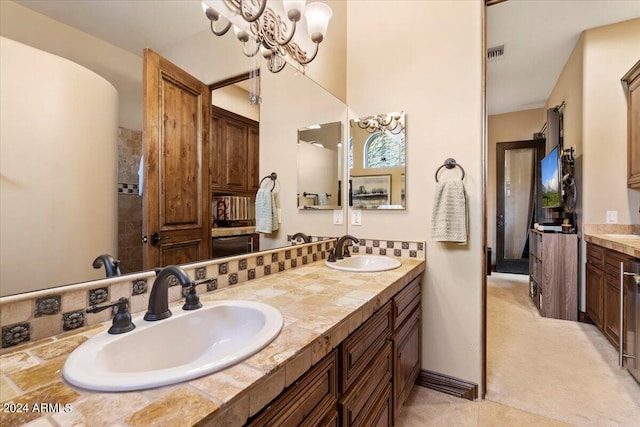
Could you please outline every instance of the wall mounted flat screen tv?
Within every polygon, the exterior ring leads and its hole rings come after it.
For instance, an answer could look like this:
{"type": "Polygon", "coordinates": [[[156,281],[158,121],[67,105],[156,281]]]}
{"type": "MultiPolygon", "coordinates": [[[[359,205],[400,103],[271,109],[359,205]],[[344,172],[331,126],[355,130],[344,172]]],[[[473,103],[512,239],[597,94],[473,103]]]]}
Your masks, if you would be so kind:
{"type": "Polygon", "coordinates": [[[561,199],[560,174],[559,163],[559,151],[557,146],[541,161],[542,203],[542,208],[554,208],[562,206],[561,199]]]}

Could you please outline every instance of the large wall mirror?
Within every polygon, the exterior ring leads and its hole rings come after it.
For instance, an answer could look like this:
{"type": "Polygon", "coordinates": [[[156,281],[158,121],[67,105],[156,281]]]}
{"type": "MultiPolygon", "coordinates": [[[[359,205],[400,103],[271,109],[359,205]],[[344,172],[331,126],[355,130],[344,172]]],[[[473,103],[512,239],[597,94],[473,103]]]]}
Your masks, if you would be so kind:
{"type": "MultiPolygon", "coordinates": [[[[334,228],[329,219],[322,214],[296,219],[283,207],[292,206],[298,191],[296,177],[297,170],[295,144],[297,140],[296,130],[305,124],[339,122],[346,123],[346,105],[307,76],[286,69],[277,75],[264,71],[261,80],[263,101],[256,117],[260,126],[260,178],[272,172],[278,172],[278,187],[283,208],[283,219],[277,238],[261,239],[261,249],[270,249],[288,244],[287,236],[299,231],[316,236],[338,236],[346,233],[346,225],[334,228]],[[292,87],[290,80],[295,73],[296,91],[283,90],[280,86],[292,87]],[[291,116],[305,112],[304,118],[291,123],[291,116]],[[326,115],[327,105],[333,106],[331,116],[326,115]],[[283,152],[292,157],[282,162],[283,152]]],[[[183,12],[187,21],[194,16],[201,30],[185,39],[175,40],[162,40],[164,48],[156,48],[157,52],[202,81],[208,83],[214,83],[249,71],[256,64],[243,55],[241,47],[232,32],[224,37],[216,37],[211,34],[208,21],[197,3],[189,2],[162,2],[154,6],[161,15],[168,14],[178,21],[183,12]]],[[[128,21],[138,19],[143,20],[145,6],[136,1],[107,2],[3,2],[3,12],[7,21],[30,22],[27,29],[11,28],[3,23],[2,36],[63,56],[71,39],[47,33],[52,27],[37,24],[47,15],[63,24],[89,32],[75,20],[84,13],[98,15],[108,9],[110,18],[113,13],[128,21]],[[134,15],[135,10],[138,18],[126,18],[127,13],[134,15]]],[[[96,249],[94,253],[75,253],[57,251],[46,235],[32,233],[25,236],[25,246],[6,249],[3,242],[2,250],[24,258],[30,268],[22,268],[16,281],[20,284],[18,289],[7,287],[3,278],[0,296],[105,278],[105,269],[93,269],[92,262],[99,253],[108,252],[118,258],[126,258],[127,254],[113,252],[111,248],[118,237],[97,240],[109,240],[109,249],[96,249]],[[46,248],[57,272],[41,266],[41,259],[28,249],[37,247],[46,248]],[[70,264],[87,266],[81,273],[65,271],[70,264]],[[42,270],[36,281],[34,270],[42,270]]],[[[125,64],[132,74],[121,79],[105,76],[116,87],[120,100],[118,125],[123,139],[132,144],[140,144],[142,129],[142,49],[127,50],[117,44],[118,34],[105,34],[102,39],[112,44],[107,50],[118,50],[122,56],[131,59],[131,63],[125,64]]],[[[137,173],[140,151],[132,148],[119,153],[120,159],[112,159],[126,165],[132,182],[138,183],[137,173]]],[[[113,180],[92,186],[94,192],[102,192],[112,198],[118,192],[117,183],[113,180]]],[[[75,196],[71,187],[50,189],[53,199],[61,203],[75,196]]],[[[141,197],[137,194],[129,195],[127,210],[140,210],[141,197]]],[[[41,157],[34,155],[28,159],[32,170],[42,170],[41,157]]],[[[119,228],[133,228],[135,220],[130,223],[119,223],[118,213],[113,211],[113,223],[119,228]]],[[[73,57],[74,61],[90,69],[91,62],[98,62],[99,53],[93,52],[85,64],[73,57]]],[[[34,209],[43,209],[42,200],[29,200],[34,209]]],[[[330,200],[337,205],[339,198],[335,186],[330,200]]],[[[63,222],[66,218],[51,218],[52,227],[63,222]]],[[[89,170],[97,159],[86,159],[84,165],[89,170]]],[[[126,275],[140,270],[122,268],[122,273],[126,275]]],[[[80,237],[96,240],[96,236],[88,234],[80,237]]],[[[134,232],[131,239],[139,239],[141,234],[134,232]]],[[[118,26],[107,26],[117,33],[118,26]]],[[[74,229],[71,222],[65,226],[74,229]]],[[[118,131],[114,129],[114,140],[118,131]]]]}
{"type": "Polygon", "coordinates": [[[336,122],[311,125],[298,130],[298,178],[297,205],[298,209],[309,210],[339,209],[341,205],[342,191],[343,157],[342,122],[336,122]]]}
{"type": "Polygon", "coordinates": [[[372,115],[350,120],[350,135],[348,156],[350,189],[349,200],[353,209],[406,209],[406,150],[405,115],[404,111],[372,115]]]}

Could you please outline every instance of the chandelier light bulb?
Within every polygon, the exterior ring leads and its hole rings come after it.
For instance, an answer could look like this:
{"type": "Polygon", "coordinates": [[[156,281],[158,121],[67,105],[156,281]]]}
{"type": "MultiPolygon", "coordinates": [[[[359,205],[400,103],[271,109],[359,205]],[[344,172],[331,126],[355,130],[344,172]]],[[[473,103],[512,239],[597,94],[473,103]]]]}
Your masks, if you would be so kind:
{"type": "Polygon", "coordinates": [[[316,2],[306,6],[305,13],[309,37],[316,43],[320,43],[326,35],[329,21],[332,16],[332,11],[330,7],[324,3],[316,2]]]}
{"type": "Polygon", "coordinates": [[[299,21],[301,17],[305,10],[305,6],[306,0],[283,0],[284,9],[287,14],[288,19],[293,22],[299,21]]]}

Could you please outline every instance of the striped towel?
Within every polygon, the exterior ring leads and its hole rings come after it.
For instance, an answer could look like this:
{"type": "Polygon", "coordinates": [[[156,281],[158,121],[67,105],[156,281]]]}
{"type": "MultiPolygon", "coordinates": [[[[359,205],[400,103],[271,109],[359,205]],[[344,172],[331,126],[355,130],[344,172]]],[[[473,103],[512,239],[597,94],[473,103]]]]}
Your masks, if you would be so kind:
{"type": "Polygon", "coordinates": [[[466,243],[467,239],[467,218],[466,195],[464,185],[460,179],[453,181],[442,181],[437,184],[435,193],[432,217],[432,237],[434,241],[447,242],[466,243]]]}
{"type": "Polygon", "coordinates": [[[328,203],[328,195],[325,193],[319,193],[318,196],[318,205],[322,206],[326,206],[328,203]]]}
{"type": "Polygon", "coordinates": [[[277,229],[277,218],[275,210],[275,195],[270,190],[261,188],[256,192],[255,208],[256,228],[256,232],[261,233],[272,233],[274,230],[274,222],[276,231],[277,229]]]}

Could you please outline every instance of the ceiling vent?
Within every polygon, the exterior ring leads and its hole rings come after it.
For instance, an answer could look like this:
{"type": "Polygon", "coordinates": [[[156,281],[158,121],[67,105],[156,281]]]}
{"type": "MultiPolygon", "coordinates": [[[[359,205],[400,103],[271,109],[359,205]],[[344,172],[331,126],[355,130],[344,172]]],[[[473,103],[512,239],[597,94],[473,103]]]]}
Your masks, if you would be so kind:
{"type": "Polygon", "coordinates": [[[504,45],[502,45],[498,46],[492,47],[487,50],[487,60],[490,61],[501,59],[504,57],[504,45]]]}

